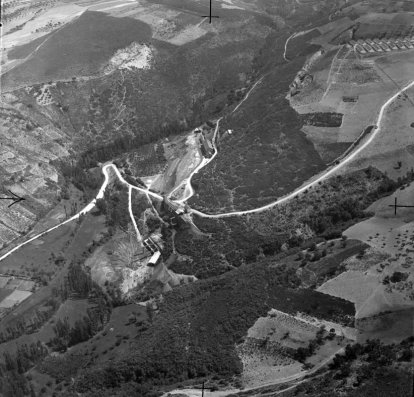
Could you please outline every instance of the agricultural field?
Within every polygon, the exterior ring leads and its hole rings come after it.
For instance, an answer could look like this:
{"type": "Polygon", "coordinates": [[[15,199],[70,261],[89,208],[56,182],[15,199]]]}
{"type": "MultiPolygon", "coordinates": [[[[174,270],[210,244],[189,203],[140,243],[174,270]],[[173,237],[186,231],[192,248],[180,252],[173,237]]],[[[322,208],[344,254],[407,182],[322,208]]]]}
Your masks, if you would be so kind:
{"type": "Polygon", "coordinates": [[[200,395],[198,387],[205,381],[213,397],[234,393],[244,396],[296,393],[299,397],[323,381],[312,396],[355,396],[373,385],[370,375],[402,382],[394,390],[404,389],[414,311],[414,210],[392,204],[414,205],[412,88],[386,108],[377,139],[355,159],[329,178],[319,178],[348,151],[373,135],[381,105],[412,78],[413,49],[400,47],[386,53],[353,51],[351,40],[384,37],[411,34],[414,18],[406,2],[390,5],[384,0],[299,0],[225,0],[212,2],[219,17],[208,24],[208,3],[203,0],[36,0],[24,7],[23,0],[6,0],[6,38],[3,50],[0,122],[0,185],[26,198],[12,209],[0,201],[0,256],[27,239],[96,204],[95,209],[23,246],[0,262],[0,395],[149,396],[166,393],[200,395]],[[318,178],[318,183],[271,209],[221,218],[203,217],[189,207],[213,214],[261,207],[318,178]],[[208,126],[209,137],[219,119],[216,154],[202,146],[195,128],[208,126]],[[175,203],[194,190],[184,215],[179,216],[175,203]],[[171,195],[171,201],[138,188],[144,186],[162,195],[171,195]],[[182,185],[198,167],[190,185],[182,185]],[[92,201],[101,185],[100,198],[92,201]],[[326,385],[336,386],[330,395],[326,385]]]}
{"type": "MultiPolygon", "coordinates": [[[[37,327],[49,318],[57,308],[59,300],[55,293],[61,289],[68,271],[69,266],[72,261],[80,260],[92,245],[92,241],[102,239],[105,232],[105,227],[102,217],[96,217],[90,215],[80,224],[74,223],[66,225],[47,234],[41,239],[40,244],[28,244],[17,251],[13,257],[8,257],[1,262],[1,273],[14,274],[17,280],[18,274],[29,275],[41,285],[33,292],[22,290],[21,293],[26,299],[2,319],[0,330],[5,338],[20,336],[20,331],[33,327],[37,327]],[[18,329],[10,334],[9,330],[18,329]]],[[[22,287],[27,290],[27,283],[22,283],[22,287]]],[[[18,285],[16,294],[20,293],[18,285]]],[[[23,296],[16,296],[21,299],[23,296]]]]}
{"type": "MultiPolygon", "coordinates": [[[[289,100],[294,109],[301,114],[338,112],[344,115],[340,126],[316,126],[306,125],[301,129],[314,144],[317,151],[325,161],[330,162],[343,153],[368,125],[375,125],[380,106],[397,90],[397,86],[402,87],[414,79],[411,67],[413,50],[387,52],[361,55],[344,46],[352,37],[345,37],[342,32],[349,32],[353,26],[358,26],[353,38],[383,37],[384,33],[389,37],[399,36],[404,29],[409,32],[414,21],[411,14],[368,14],[354,21],[346,17],[318,28],[320,35],[308,33],[294,38],[299,44],[304,41],[324,47],[325,53],[309,66],[310,58],[303,68],[312,78],[312,82],[300,88],[297,93],[290,95],[289,100]]],[[[412,105],[410,99],[412,95],[409,90],[406,96],[402,95],[389,106],[383,121],[382,132],[375,143],[344,169],[346,171],[359,169],[370,164],[385,172],[395,180],[408,171],[411,158],[409,148],[411,143],[409,111],[412,105]],[[405,166],[398,167],[394,163],[396,155],[405,166]]]]}
{"type": "Polygon", "coordinates": [[[284,379],[294,378],[306,374],[302,363],[293,358],[298,348],[306,349],[310,342],[316,340],[319,331],[321,341],[316,351],[304,361],[314,366],[322,362],[340,350],[350,340],[343,338],[340,334],[333,336],[331,340],[322,341],[321,327],[303,320],[299,317],[291,315],[275,310],[271,310],[266,317],[260,317],[249,330],[243,344],[238,346],[238,353],[243,363],[243,370],[242,379],[244,387],[254,387],[263,386],[268,383],[276,383],[284,379]]]}
{"type": "Polygon", "coordinates": [[[0,318],[4,316],[11,310],[16,306],[20,304],[23,300],[30,296],[35,289],[36,285],[35,281],[28,279],[24,279],[12,276],[0,276],[0,318]]]}
{"type": "Polygon", "coordinates": [[[319,287],[319,291],[347,299],[355,303],[356,311],[356,317],[361,325],[362,339],[366,339],[374,335],[380,339],[389,340],[399,340],[410,335],[412,326],[410,322],[412,318],[411,312],[414,306],[414,296],[412,292],[414,274],[412,268],[414,261],[413,230],[412,226],[413,212],[411,208],[398,208],[395,216],[394,208],[390,207],[396,197],[399,202],[412,199],[412,184],[407,187],[398,190],[391,196],[383,198],[373,203],[368,209],[374,216],[349,228],[343,233],[351,238],[357,238],[371,247],[357,256],[344,262],[345,271],[336,277],[329,280],[319,287]],[[394,339],[390,336],[394,333],[394,339]]]}

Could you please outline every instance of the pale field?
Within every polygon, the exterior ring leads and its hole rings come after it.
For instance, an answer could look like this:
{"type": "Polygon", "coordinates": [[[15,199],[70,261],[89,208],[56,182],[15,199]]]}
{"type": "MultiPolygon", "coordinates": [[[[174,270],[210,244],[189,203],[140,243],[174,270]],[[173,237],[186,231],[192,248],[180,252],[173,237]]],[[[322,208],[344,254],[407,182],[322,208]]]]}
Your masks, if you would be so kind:
{"type": "Polygon", "coordinates": [[[398,197],[398,202],[402,204],[410,204],[414,196],[414,183],[409,186],[396,192],[391,196],[376,201],[368,210],[373,211],[375,216],[351,227],[343,233],[349,238],[357,239],[366,243],[372,247],[359,259],[353,258],[346,261],[347,271],[323,284],[318,291],[343,298],[355,303],[356,309],[356,319],[372,316],[385,311],[393,311],[414,308],[414,296],[413,292],[414,274],[414,208],[399,208],[396,217],[394,213],[394,208],[388,206],[394,203],[394,197],[398,197]],[[392,276],[395,272],[407,273],[408,277],[405,281],[383,284],[384,277],[392,276]]]}
{"type": "Polygon", "coordinates": [[[324,326],[326,330],[334,329],[336,334],[336,335],[344,337],[351,340],[356,340],[357,331],[355,328],[343,326],[343,325],[322,319],[316,318],[307,314],[298,312],[294,317],[296,319],[302,322],[312,325],[318,329],[323,326],[324,326]]]}
{"type": "Polygon", "coordinates": [[[180,46],[193,41],[203,36],[208,32],[204,29],[199,26],[195,25],[190,25],[168,40],[165,40],[174,45],[180,46]]]}
{"type": "Polygon", "coordinates": [[[302,369],[302,364],[298,362],[294,362],[290,364],[282,365],[274,364],[275,360],[271,357],[262,358],[261,356],[250,355],[242,358],[243,366],[243,373],[241,378],[244,386],[249,388],[252,387],[260,387],[261,385],[274,383],[287,377],[300,375],[306,373],[302,369]]]}
{"type": "Polygon", "coordinates": [[[304,125],[301,129],[316,145],[320,144],[337,143],[338,141],[338,137],[340,133],[340,127],[319,127],[308,125],[304,125]]]}
{"type": "MultiPolygon", "coordinates": [[[[399,89],[395,86],[403,87],[414,79],[414,50],[395,51],[385,54],[359,58],[351,52],[344,59],[345,50],[338,57],[335,51],[326,53],[326,57],[318,61],[310,71],[314,79],[312,83],[298,94],[289,99],[292,107],[299,113],[330,112],[338,112],[344,115],[341,127],[337,128],[304,126],[302,130],[315,145],[330,143],[344,143],[353,142],[368,125],[375,125],[381,106],[399,89]],[[356,103],[346,103],[342,101],[343,96],[359,97],[356,103]]],[[[392,104],[388,109],[383,120],[383,130],[376,140],[353,161],[344,168],[344,170],[354,170],[363,168],[371,164],[386,172],[393,178],[403,175],[409,170],[414,159],[414,149],[410,149],[409,145],[413,145],[414,138],[413,129],[409,126],[412,122],[412,104],[406,100],[403,104],[398,98],[396,104],[392,104]],[[397,157],[403,164],[400,170],[394,170],[397,157]],[[390,130],[394,134],[387,134],[390,130]]],[[[325,26],[323,31],[329,31],[333,26],[325,26]]],[[[410,90],[409,96],[413,98],[414,90],[410,90]]],[[[324,40],[323,34],[318,40],[324,40]]]]}
{"type": "Polygon", "coordinates": [[[153,34],[153,38],[159,40],[168,42],[172,44],[180,46],[195,40],[203,36],[208,32],[208,28],[201,28],[200,26],[203,20],[197,21],[197,23],[187,25],[182,28],[178,28],[177,21],[182,13],[165,7],[161,5],[142,2],[128,3],[124,1],[119,1],[110,6],[105,9],[100,4],[96,10],[108,12],[113,16],[123,17],[127,16],[144,22],[151,26],[153,34]],[[130,8],[126,6],[131,5],[130,8]]]}
{"type": "MultiPolygon", "coordinates": [[[[113,0],[109,1],[104,1],[91,3],[93,4],[87,7],[91,11],[95,11],[106,12],[111,11],[111,12],[115,11],[119,11],[119,9],[122,9],[126,7],[137,5],[137,1],[135,0],[113,0]]],[[[84,6],[88,4],[82,3],[83,7],[84,6]]]]}
{"type": "Polygon", "coordinates": [[[7,277],[1,276],[0,279],[0,288],[4,288],[8,283],[11,278],[12,277],[7,277]]]}
{"type": "Polygon", "coordinates": [[[348,170],[363,168],[369,165],[374,166],[387,174],[391,178],[396,179],[405,175],[407,171],[411,170],[414,163],[414,151],[411,149],[414,144],[414,128],[409,125],[414,122],[414,112],[413,107],[414,89],[411,89],[406,92],[411,101],[402,96],[396,99],[388,108],[384,114],[381,132],[371,144],[351,163],[347,167],[348,170]],[[397,162],[401,161],[402,165],[399,169],[397,162]]]}
{"type": "Polygon", "coordinates": [[[245,341],[237,347],[238,354],[243,364],[242,382],[245,387],[257,387],[266,383],[276,382],[290,376],[300,375],[303,371],[301,363],[295,361],[286,354],[283,349],[286,348],[295,349],[299,347],[306,347],[310,340],[314,339],[317,331],[318,327],[277,310],[272,309],[267,316],[258,318],[255,323],[248,331],[245,341]],[[255,346],[254,342],[262,341],[267,340],[265,349],[255,346]],[[266,346],[270,346],[269,350],[266,346]]]}
{"type": "Polygon", "coordinates": [[[374,274],[368,275],[361,271],[354,271],[350,270],[340,274],[340,275],[326,282],[316,290],[323,293],[335,296],[340,297],[354,303],[357,311],[369,298],[380,284],[382,277],[374,274]]]}
{"type": "Polygon", "coordinates": [[[83,13],[86,9],[75,4],[68,4],[52,8],[38,14],[31,20],[27,21],[21,29],[17,31],[4,36],[3,35],[2,47],[9,49],[15,46],[24,44],[34,40],[50,32],[51,31],[44,28],[50,23],[55,24],[60,23],[59,27],[69,22],[83,13]],[[42,30],[40,32],[36,32],[37,28],[42,30]]]}
{"type": "Polygon", "coordinates": [[[0,303],[0,308],[10,308],[21,303],[24,300],[29,297],[32,293],[28,291],[25,291],[15,290],[1,302],[0,303]]]}
{"type": "Polygon", "coordinates": [[[269,313],[267,317],[262,317],[258,318],[253,326],[248,330],[247,337],[254,339],[267,339],[271,342],[279,342],[282,346],[292,348],[305,347],[310,340],[314,339],[319,327],[308,322],[303,321],[292,316],[274,309],[272,309],[269,313]],[[283,338],[286,334],[289,333],[288,337],[283,338]]]}

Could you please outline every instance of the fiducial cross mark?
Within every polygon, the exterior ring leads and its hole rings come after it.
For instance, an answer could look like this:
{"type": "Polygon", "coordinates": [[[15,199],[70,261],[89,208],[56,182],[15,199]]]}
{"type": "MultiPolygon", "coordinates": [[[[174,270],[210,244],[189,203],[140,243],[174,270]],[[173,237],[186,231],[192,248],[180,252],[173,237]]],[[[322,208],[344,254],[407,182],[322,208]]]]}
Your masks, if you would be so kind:
{"type": "Polygon", "coordinates": [[[9,208],[13,205],[21,201],[25,200],[25,198],[21,197],[20,197],[14,193],[7,189],[7,191],[13,196],[9,197],[0,197],[0,200],[10,200],[14,201],[7,207],[9,208]]]}
{"type": "Polygon", "coordinates": [[[219,16],[216,16],[212,15],[212,0],[210,0],[209,9],[209,15],[204,15],[201,17],[206,18],[207,18],[208,16],[209,20],[210,25],[212,22],[212,18],[219,18],[219,16]]]}
{"type": "Polygon", "coordinates": [[[390,204],[389,207],[394,207],[394,215],[398,214],[397,213],[397,208],[414,208],[414,205],[401,205],[397,204],[397,197],[395,197],[395,200],[394,204],[390,204]]]}

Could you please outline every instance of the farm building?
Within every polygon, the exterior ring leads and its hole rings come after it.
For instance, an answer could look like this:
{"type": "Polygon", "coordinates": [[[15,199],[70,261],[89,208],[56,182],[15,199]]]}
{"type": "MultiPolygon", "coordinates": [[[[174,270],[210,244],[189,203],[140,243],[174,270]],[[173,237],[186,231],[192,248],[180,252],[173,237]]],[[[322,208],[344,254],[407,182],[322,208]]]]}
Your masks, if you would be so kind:
{"type": "Polygon", "coordinates": [[[150,237],[143,241],[143,243],[144,247],[152,254],[153,254],[158,251],[159,251],[160,248],[159,247],[154,241],[151,237],[150,237]]]}
{"type": "Polygon", "coordinates": [[[161,259],[161,255],[160,251],[155,251],[157,252],[154,252],[149,261],[147,265],[153,267],[157,265],[160,261],[161,259]]]}

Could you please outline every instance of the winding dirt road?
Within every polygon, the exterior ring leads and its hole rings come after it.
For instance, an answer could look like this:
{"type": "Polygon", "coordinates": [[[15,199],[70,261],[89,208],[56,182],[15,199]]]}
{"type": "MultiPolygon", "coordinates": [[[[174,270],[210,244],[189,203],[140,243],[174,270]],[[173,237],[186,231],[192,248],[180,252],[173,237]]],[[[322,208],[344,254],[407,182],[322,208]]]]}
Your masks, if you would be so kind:
{"type": "MultiPolygon", "coordinates": [[[[350,162],[372,143],[381,131],[384,113],[388,106],[402,93],[414,86],[414,80],[396,93],[385,102],[381,108],[377,120],[377,128],[373,130],[366,141],[358,148],[343,159],[338,164],[327,170],[315,179],[307,183],[293,192],[275,201],[264,206],[249,210],[232,212],[217,214],[209,214],[193,209],[189,209],[189,214],[195,214],[201,217],[208,218],[222,218],[263,212],[276,206],[285,203],[290,200],[328,178],[343,167],[350,162]]],[[[144,189],[130,184],[124,179],[116,166],[110,163],[103,166],[102,171],[105,178],[104,182],[95,198],[83,209],[77,214],[55,226],[44,231],[32,237],[26,241],[18,245],[0,257],[0,261],[6,258],[18,249],[67,223],[77,219],[81,216],[91,211],[95,207],[97,199],[102,199],[110,180],[108,170],[112,168],[120,182],[128,187],[129,207],[130,216],[137,234],[137,239],[141,238],[138,228],[132,213],[132,190],[134,189],[154,198],[158,200],[163,200],[162,196],[148,189],[144,189]]],[[[213,144],[214,152],[211,158],[205,159],[199,164],[185,181],[187,193],[185,198],[175,201],[180,204],[189,199],[194,193],[191,183],[192,177],[215,158],[218,153],[216,142],[221,118],[217,120],[216,127],[213,138],[213,144]]]]}
{"type": "MultiPolygon", "coordinates": [[[[290,200],[328,178],[354,159],[365,149],[369,146],[382,130],[382,121],[384,113],[387,107],[402,93],[414,86],[414,80],[396,93],[385,102],[381,108],[376,123],[377,128],[373,130],[366,141],[359,147],[342,160],[338,164],[327,170],[315,179],[307,183],[293,192],[271,203],[264,206],[249,210],[232,212],[217,214],[207,214],[197,210],[191,209],[192,213],[205,218],[221,218],[234,216],[238,216],[255,213],[263,212],[276,206],[284,203],[290,200]]],[[[215,150],[217,150],[215,144],[214,145],[215,150]]]]}

